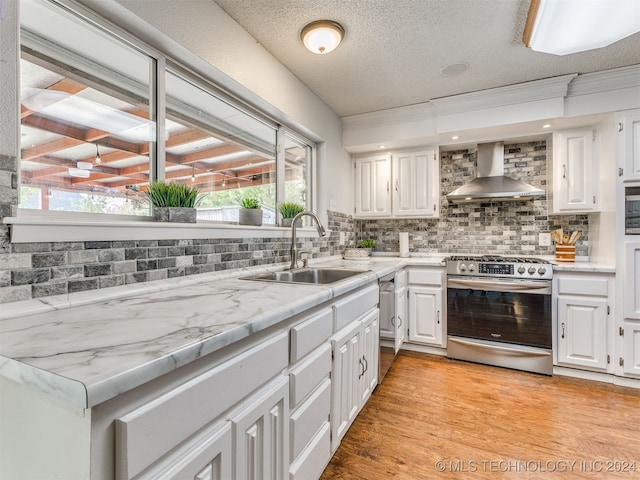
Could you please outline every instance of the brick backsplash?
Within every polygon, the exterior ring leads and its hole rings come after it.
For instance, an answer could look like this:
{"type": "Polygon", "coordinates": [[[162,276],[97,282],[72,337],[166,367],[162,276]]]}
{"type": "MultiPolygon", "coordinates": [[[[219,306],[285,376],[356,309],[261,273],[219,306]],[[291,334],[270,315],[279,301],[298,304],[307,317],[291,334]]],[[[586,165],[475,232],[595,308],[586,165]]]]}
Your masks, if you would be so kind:
{"type": "MultiPolygon", "coordinates": [[[[427,253],[432,252],[464,253],[475,254],[486,253],[524,255],[554,255],[554,247],[539,246],[538,234],[561,227],[566,230],[582,230],[583,236],[576,247],[576,256],[588,256],[588,215],[550,216],[546,197],[525,201],[512,201],[458,204],[449,204],[444,195],[476,177],[476,151],[469,150],[441,152],[440,219],[430,219],[355,220],[357,239],[370,237],[377,241],[376,251],[396,253],[399,249],[399,232],[409,232],[410,251],[427,253]]],[[[507,145],[505,149],[505,175],[547,190],[547,169],[546,141],[507,145]]]]}
{"type": "MultiPolygon", "coordinates": [[[[85,291],[189,275],[246,267],[272,264],[289,261],[290,242],[288,238],[237,238],[227,239],[108,241],[8,244],[0,253],[0,303],[85,291]]],[[[346,242],[353,241],[355,236],[352,217],[336,212],[328,212],[328,229],[332,233],[324,238],[313,237],[299,239],[301,248],[312,250],[314,258],[341,254],[340,232],[344,232],[346,242]]]]}

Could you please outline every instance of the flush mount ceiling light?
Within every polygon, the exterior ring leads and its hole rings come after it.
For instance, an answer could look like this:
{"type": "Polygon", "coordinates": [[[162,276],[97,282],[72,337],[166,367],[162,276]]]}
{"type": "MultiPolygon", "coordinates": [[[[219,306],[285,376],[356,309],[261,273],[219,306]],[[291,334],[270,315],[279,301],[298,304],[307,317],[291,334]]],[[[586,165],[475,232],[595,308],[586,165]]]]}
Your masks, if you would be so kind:
{"type": "Polygon", "coordinates": [[[319,20],[306,25],[301,32],[301,39],[306,48],[313,53],[320,54],[326,54],[336,49],[343,39],[345,34],[344,28],[336,22],[328,20],[319,20]]]}
{"type": "Polygon", "coordinates": [[[68,173],[71,177],[82,178],[89,178],[90,176],[90,172],[91,171],[82,169],[76,168],[70,168],[68,169],[68,173]]]}
{"type": "Polygon", "coordinates": [[[81,170],[90,170],[93,168],[93,164],[89,162],[78,161],[76,164],[76,167],[81,170]]]}
{"type": "Polygon", "coordinates": [[[523,37],[524,44],[535,51],[559,55],[565,55],[604,47],[640,31],[640,2],[635,0],[532,0],[530,6],[523,37]]]}

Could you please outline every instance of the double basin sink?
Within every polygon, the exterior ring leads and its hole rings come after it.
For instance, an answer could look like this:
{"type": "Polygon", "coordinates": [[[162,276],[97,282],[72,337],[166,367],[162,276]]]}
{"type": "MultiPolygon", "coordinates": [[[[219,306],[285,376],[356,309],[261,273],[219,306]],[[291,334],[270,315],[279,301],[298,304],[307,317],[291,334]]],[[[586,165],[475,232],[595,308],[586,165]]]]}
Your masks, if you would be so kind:
{"type": "Polygon", "coordinates": [[[269,272],[240,278],[246,280],[250,280],[267,281],[285,283],[320,284],[324,285],[333,283],[367,272],[365,271],[357,271],[339,268],[327,268],[313,267],[311,268],[303,268],[292,270],[269,272]]]}

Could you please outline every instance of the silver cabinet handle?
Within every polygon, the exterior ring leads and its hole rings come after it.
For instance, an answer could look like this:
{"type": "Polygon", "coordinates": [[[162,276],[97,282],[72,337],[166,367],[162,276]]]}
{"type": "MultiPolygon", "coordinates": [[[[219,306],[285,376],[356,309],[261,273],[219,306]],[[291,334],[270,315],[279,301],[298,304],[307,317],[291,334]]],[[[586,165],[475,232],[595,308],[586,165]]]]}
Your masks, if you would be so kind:
{"type": "Polygon", "coordinates": [[[363,372],[363,376],[365,372],[368,371],[368,361],[367,361],[365,356],[363,355],[362,359],[364,362],[365,367],[363,372]]]}
{"type": "Polygon", "coordinates": [[[440,324],[440,312],[438,309],[437,314],[437,324],[440,324]]]}
{"type": "Polygon", "coordinates": [[[562,167],[563,169],[563,179],[566,179],[566,172],[567,174],[566,166],[564,163],[562,167]]]}
{"type": "Polygon", "coordinates": [[[395,327],[396,326],[395,323],[395,316],[393,316],[390,321],[391,325],[395,327]]]}
{"type": "Polygon", "coordinates": [[[396,178],[395,185],[395,187],[396,193],[399,189],[399,182],[396,178]]]}
{"type": "Polygon", "coordinates": [[[390,190],[390,182],[388,179],[387,184],[387,192],[391,191],[390,190]]]}
{"type": "Polygon", "coordinates": [[[362,368],[362,370],[359,374],[358,379],[361,379],[364,374],[365,371],[364,364],[362,360],[362,358],[360,358],[359,361],[359,363],[362,368]]]}
{"type": "Polygon", "coordinates": [[[398,317],[399,321],[398,327],[401,327],[403,322],[402,323],[402,319],[399,315],[398,317]]]}
{"type": "Polygon", "coordinates": [[[561,338],[564,339],[565,337],[565,323],[561,323],[562,331],[561,338]]]}

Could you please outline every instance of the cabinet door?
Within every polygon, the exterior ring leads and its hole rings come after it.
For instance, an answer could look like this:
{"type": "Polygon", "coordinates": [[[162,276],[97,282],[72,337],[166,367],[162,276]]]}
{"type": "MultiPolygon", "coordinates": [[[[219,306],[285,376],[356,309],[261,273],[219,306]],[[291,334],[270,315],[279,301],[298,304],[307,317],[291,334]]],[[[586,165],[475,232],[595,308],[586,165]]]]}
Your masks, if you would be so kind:
{"type": "Polygon", "coordinates": [[[288,476],[289,462],[288,426],[289,406],[288,402],[289,392],[288,377],[281,377],[274,381],[271,385],[254,396],[248,405],[231,418],[235,435],[235,463],[236,473],[234,478],[239,478],[252,480],[275,479],[284,479],[288,476]]]}
{"type": "Polygon", "coordinates": [[[396,301],[394,293],[394,284],[390,283],[382,283],[380,289],[380,298],[379,305],[380,311],[379,320],[380,338],[387,339],[394,339],[396,318],[394,302],[396,301]]]}
{"type": "Polygon", "coordinates": [[[331,415],[332,449],[335,450],[359,410],[360,403],[359,392],[359,376],[365,369],[360,357],[361,325],[360,321],[356,320],[343,329],[332,340],[333,351],[332,380],[332,402],[331,415]]]}
{"type": "Polygon", "coordinates": [[[625,375],[631,375],[640,377],[640,322],[625,320],[623,324],[624,326],[624,345],[623,350],[624,354],[623,361],[623,371],[625,375]]]}
{"type": "Polygon", "coordinates": [[[595,137],[592,130],[577,130],[555,133],[553,140],[553,208],[556,213],[571,212],[586,212],[597,211],[597,191],[596,184],[597,178],[594,174],[595,167],[593,150],[595,137]]]}
{"type": "Polygon", "coordinates": [[[623,295],[624,311],[623,309],[624,318],[640,320],[640,242],[629,242],[625,244],[625,258],[626,256],[625,266],[626,270],[623,295]]]}
{"type": "Polygon", "coordinates": [[[405,339],[405,334],[407,327],[407,288],[403,288],[396,291],[395,306],[395,318],[394,322],[395,332],[395,353],[398,353],[405,339]]]}
{"type": "Polygon", "coordinates": [[[436,346],[444,346],[443,321],[443,310],[442,289],[435,287],[409,286],[409,342],[419,343],[436,346]]]}
{"type": "Polygon", "coordinates": [[[635,110],[623,116],[618,125],[619,137],[619,148],[622,156],[623,176],[624,181],[636,181],[640,180],[640,110],[635,110]]]}
{"type": "Polygon", "coordinates": [[[145,477],[159,480],[182,479],[205,480],[224,480],[232,477],[232,434],[230,424],[227,422],[220,427],[198,437],[189,442],[187,447],[174,453],[176,460],[162,463],[159,467],[147,472],[145,477]]]}
{"type": "Polygon", "coordinates": [[[437,217],[439,213],[439,167],[435,150],[394,155],[393,168],[394,197],[393,206],[393,216],[420,216],[437,217]]]}
{"type": "Polygon", "coordinates": [[[605,298],[595,298],[558,296],[558,363],[598,370],[606,370],[608,365],[607,358],[607,302],[605,298]]]}
{"type": "Polygon", "coordinates": [[[376,308],[362,320],[362,327],[361,358],[364,369],[359,373],[361,386],[360,393],[360,406],[364,405],[372,393],[378,382],[379,358],[379,327],[378,320],[379,312],[376,308]]]}
{"type": "Polygon", "coordinates": [[[359,217],[383,217],[391,215],[391,160],[389,155],[380,155],[380,156],[357,159],[355,165],[355,215],[359,217]]]}

